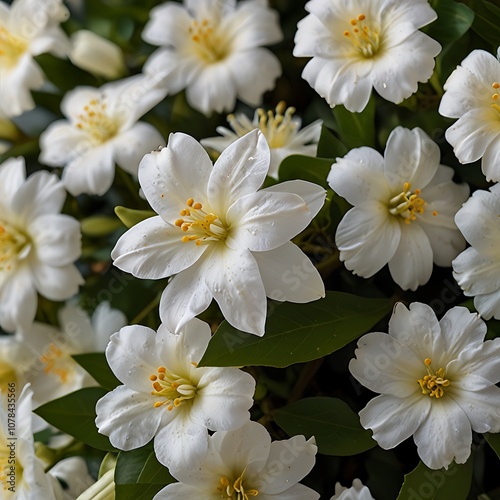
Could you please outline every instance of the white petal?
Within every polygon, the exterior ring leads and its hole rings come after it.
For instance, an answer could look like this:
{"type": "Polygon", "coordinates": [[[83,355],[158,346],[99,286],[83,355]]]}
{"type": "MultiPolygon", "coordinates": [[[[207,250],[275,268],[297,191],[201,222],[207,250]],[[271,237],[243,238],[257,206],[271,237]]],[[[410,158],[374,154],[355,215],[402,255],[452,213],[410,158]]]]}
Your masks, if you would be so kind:
{"type": "Polygon", "coordinates": [[[6,207],[11,205],[14,198],[18,190],[24,183],[26,179],[26,174],[25,161],[23,157],[16,157],[18,158],[11,157],[4,161],[0,166],[0,187],[1,205],[6,207]]]}
{"type": "Polygon", "coordinates": [[[246,195],[255,193],[263,183],[269,167],[270,157],[269,147],[263,134],[255,129],[236,141],[223,151],[215,164],[208,183],[207,193],[211,208],[220,217],[225,217],[227,210],[238,200],[246,195]]]}
{"type": "Polygon", "coordinates": [[[484,256],[471,247],[460,254],[453,262],[454,277],[467,296],[474,296],[480,294],[491,293],[500,290],[500,260],[495,260],[488,256],[484,256]]]}
{"type": "Polygon", "coordinates": [[[182,243],[182,233],[180,228],[167,223],[158,215],[144,220],[132,227],[120,238],[111,252],[111,256],[116,267],[142,279],[158,279],[170,276],[186,269],[193,265],[207,249],[208,245],[197,245],[193,242],[182,243]]]}
{"type": "Polygon", "coordinates": [[[496,319],[500,319],[500,290],[491,293],[479,295],[474,298],[474,305],[483,318],[487,320],[493,317],[496,319]]]}
{"type": "Polygon", "coordinates": [[[184,6],[173,3],[159,4],[151,10],[149,14],[150,17],[141,35],[144,40],[152,45],[163,46],[179,46],[185,39],[185,34],[191,25],[192,19],[187,10],[184,6]]]}
{"type": "Polygon", "coordinates": [[[64,166],[83,148],[87,147],[88,138],[84,131],[77,128],[65,120],[59,120],[49,125],[47,129],[40,135],[40,146],[41,152],[39,158],[39,162],[52,166],[64,166]]]}
{"type": "MultiPolygon", "coordinates": [[[[289,489],[279,494],[279,500],[317,500],[321,497],[319,494],[310,488],[303,485],[299,483],[300,484],[296,484],[289,489]]],[[[274,500],[278,496],[276,495],[264,493],[260,493],[262,500],[274,500]]]]}
{"type": "Polygon", "coordinates": [[[203,489],[183,483],[171,483],[157,493],[153,498],[153,500],[191,500],[195,498],[203,498],[207,500],[220,500],[220,495],[218,492],[214,493],[210,493],[203,489]]]}
{"type": "Polygon", "coordinates": [[[400,223],[401,233],[400,241],[397,250],[389,261],[389,269],[394,280],[399,286],[405,290],[410,289],[414,291],[421,285],[426,284],[432,274],[433,262],[433,258],[432,249],[427,236],[421,227],[414,224],[410,224],[400,223]]]}
{"type": "Polygon", "coordinates": [[[434,401],[426,418],[415,432],[414,440],[418,448],[418,453],[424,464],[433,469],[447,468],[454,459],[457,464],[465,463],[470,454],[472,438],[471,425],[465,413],[450,397],[445,400],[434,401]]]}
{"type": "Polygon", "coordinates": [[[482,170],[488,181],[496,181],[500,180],[500,130],[496,138],[492,141],[486,149],[481,164],[482,170]]]}
{"type": "Polygon", "coordinates": [[[59,301],[67,299],[78,293],[79,286],[84,284],[85,282],[75,265],[67,265],[59,267],[54,267],[39,261],[34,264],[32,268],[34,284],[41,295],[51,300],[59,301]]]}
{"type": "Polygon", "coordinates": [[[104,301],[97,306],[92,317],[92,328],[94,332],[95,340],[94,349],[100,352],[104,352],[110,340],[110,336],[118,331],[127,324],[127,319],[124,313],[117,309],[111,308],[109,302],[104,301]]]}
{"type": "Polygon", "coordinates": [[[252,251],[268,251],[284,244],[308,226],[311,221],[311,214],[304,200],[298,195],[291,193],[283,193],[262,191],[241,197],[228,209],[226,219],[229,229],[226,244],[233,249],[248,249],[252,251]]]}
{"type": "Polygon", "coordinates": [[[253,254],[258,265],[266,293],[269,298],[279,301],[288,301],[298,303],[304,303],[316,300],[325,296],[325,292],[323,280],[309,258],[304,254],[301,249],[290,241],[281,246],[266,252],[257,252],[253,254]]]}

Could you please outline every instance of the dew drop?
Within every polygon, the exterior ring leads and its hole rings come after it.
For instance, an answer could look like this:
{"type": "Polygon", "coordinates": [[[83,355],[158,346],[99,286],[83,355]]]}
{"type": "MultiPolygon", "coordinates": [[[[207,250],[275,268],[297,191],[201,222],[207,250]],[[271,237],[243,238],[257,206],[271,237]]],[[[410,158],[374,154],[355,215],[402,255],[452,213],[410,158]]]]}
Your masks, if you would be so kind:
{"type": "Polygon", "coordinates": [[[385,83],[382,84],[384,89],[387,88],[387,84],[385,83]]]}

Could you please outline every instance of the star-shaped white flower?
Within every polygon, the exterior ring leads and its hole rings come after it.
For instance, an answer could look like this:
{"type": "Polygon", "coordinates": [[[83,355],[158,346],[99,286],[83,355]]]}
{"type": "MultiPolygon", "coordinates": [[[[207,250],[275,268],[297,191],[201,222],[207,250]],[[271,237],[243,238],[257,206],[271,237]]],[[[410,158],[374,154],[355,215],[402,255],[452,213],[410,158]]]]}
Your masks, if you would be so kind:
{"type": "Polygon", "coordinates": [[[311,0],[306,5],[306,10],[311,13],[298,23],[293,54],[298,57],[312,57],[304,69],[302,76],[332,107],[342,103],[349,111],[358,112],[364,109],[370,97],[372,87],[385,99],[398,104],[416,91],[419,82],[425,82],[431,77],[434,67],[434,58],[442,48],[437,42],[418,30],[436,19],[437,15],[426,0],[402,0],[389,2],[385,0],[355,0],[344,2],[329,0],[311,0]]]}
{"type": "Polygon", "coordinates": [[[0,167],[0,326],[8,331],[15,331],[18,327],[27,329],[35,317],[37,306],[37,291],[43,296],[51,300],[59,301],[67,299],[77,293],[79,285],[83,284],[83,279],[74,264],[81,254],[81,241],[80,224],[74,218],[60,213],[66,196],[65,188],[56,176],[44,171],[33,173],[27,180],[24,159],[20,157],[7,159],[0,167]]]}
{"type": "Polygon", "coordinates": [[[188,321],[206,309],[214,297],[227,321],[238,329],[263,336],[266,313],[266,296],[279,301],[308,302],[324,296],[324,287],[321,277],[309,259],[290,239],[306,228],[323,204],[326,194],[324,189],[314,184],[302,181],[285,182],[259,191],[269,169],[270,154],[266,139],[260,131],[254,130],[225,149],[214,165],[201,145],[191,137],[179,133],[171,135],[166,149],[145,156],[139,168],[139,181],[149,203],[159,215],[148,219],[131,228],[120,238],[111,254],[117,267],[143,279],[157,279],[175,275],[162,294],[160,305],[160,317],[171,331],[177,331],[188,321]]]}
{"type": "Polygon", "coordinates": [[[349,368],[354,377],[370,390],[381,394],[370,401],[360,413],[362,427],[373,429],[373,437],[383,449],[391,449],[412,435],[417,446],[419,456],[427,466],[434,469],[447,468],[453,460],[457,463],[465,463],[469,456],[472,439],[471,429],[479,433],[500,431],[500,389],[494,385],[500,381],[500,339],[484,342],[487,327],[477,314],[470,313],[466,308],[456,307],[448,311],[439,322],[431,308],[425,304],[412,303],[409,310],[401,303],[397,303],[389,323],[389,334],[378,332],[367,334],[359,340],[355,358],[350,363],[349,368]]]}
{"type": "Polygon", "coordinates": [[[340,258],[352,272],[368,279],[388,263],[391,276],[401,288],[414,290],[428,281],[431,275],[433,262],[441,266],[450,266],[451,262],[465,246],[465,241],[454,223],[454,216],[470,192],[466,184],[457,185],[451,180],[455,172],[449,167],[440,165],[440,152],[438,146],[419,128],[410,130],[397,126],[388,138],[384,157],[371,148],[365,147],[354,149],[332,166],[328,181],[332,189],[354,206],[341,220],[336,233],[336,243],[340,253],[340,258]]]}
{"type": "Polygon", "coordinates": [[[271,151],[271,161],[268,175],[278,180],[278,170],[282,160],[288,156],[295,154],[310,156],[316,156],[318,142],[320,137],[322,121],[317,120],[300,130],[301,124],[301,119],[293,116],[295,108],[286,108],[286,104],[282,100],[276,107],[275,113],[270,110],[266,112],[261,108],[256,110],[252,122],[244,113],[232,114],[227,117],[232,130],[224,127],[217,127],[217,131],[223,137],[214,137],[201,140],[202,145],[221,152],[236,140],[257,127],[265,136],[271,151]]]}
{"type": "Polygon", "coordinates": [[[50,166],[64,166],[62,179],[67,190],[75,196],[82,193],[102,195],[106,193],[114,181],[115,163],[129,173],[136,175],[140,161],[145,154],[164,144],[164,140],[159,132],[150,123],[138,122],[139,118],[152,108],[165,97],[166,91],[159,89],[151,79],[142,75],[137,75],[122,80],[106,84],[100,88],[80,87],[67,93],[61,102],[61,110],[68,120],[60,120],[50,125],[40,138],[40,161],[50,166]]]}
{"type": "Polygon", "coordinates": [[[65,57],[70,47],[70,42],[58,24],[70,15],[61,0],[53,0],[41,2],[37,0],[14,0],[11,6],[0,0],[0,107],[7,116],[15,116],[33,108],[35,104],[29,90],[40,88],[45,80],[41,69],[34,59],[38,55],[49,52],[59,57],[65,57]]]}
{"type": "Polygon", "coordinates": [[[157,332],[139,325],[125,327],[112,336],[106,351],[108,363],[118,379],[124,383],[98,401],[96,424],[100,433],[108,435],[112,444],[121,450],[130,450],[143,446],[154,437],[154,448],[158,460],[167,467],[194,467],[203,460],[208,448],[208,431],[231,430],[239,427],[249,420],[249,409],[252,405],[255,383],[251,375],[236,368],[220,368],[196,367],[207,347],[211,334],[209,325],[195,318],[184,327],[180,335],[173,334],[162,324],[157,332]]]}
{"type": "Polygon", "coordinates": [[[500,181],[500,49],[499,47],[498,58],[483,50],[475,50],[465,58],[449,77],[444,86],[445,91],[440,104],[439,113],[444,116],[452,118],[458,118],[457,122],[446,130],[446,139],[454,148],[454,152],[461,163],[470,163],[482,158],[482,170],[488,181],[500,181]]]}
{"type": "Polygon", "coordinates": [[[486,319],[493,317],[500,320],[500,258],[498,251],[500,240],[500,184],[495,184],[489,191],[477,190],[456,214],[455,221],[465,238],[472,246],[461,253],[452,263],[454,277],[466,296],[474,297],[474,305],[478,312],[486,319]]]}
{"type": "Polygon", "coordinates": [[[302,436],[295,436],[287,440],[272,442],[268,431],[260,423],[249,421],[237,430],[225,432],[217,432],[209,438],[208,453],[200,466],[196,469],[175,464],[170,468],[170,472],[179,482],[168,485],[155,496],[153,500],[172,500],[182,498],[210,500],[248,500],[255,497],[264,500],[318,500],[319,494],[298,482],[308,474],[314,465],[317,448],[313,437],[307,440],[302,436]]]}
{"type": "Polygon", "coordinates": [[[259,105],[264,92],[273,88],[275,80],[281,73],[281,67],[277,57],[261,46],[278,43],[282,38],[277,13],[269,8],[267,0],[250,0],[239,2],[235,0],[184,0],[184,5],[168,1],[152,9],[149,21],[145,28],[142,37],[150,44],[162,46],[149,59],[144,68],[145,72],[161,79],[170,93],[176,93],[185,88],[188,103],[194,108],[206,114],[233,110],[237,98],[251,106],[259,105]]]}

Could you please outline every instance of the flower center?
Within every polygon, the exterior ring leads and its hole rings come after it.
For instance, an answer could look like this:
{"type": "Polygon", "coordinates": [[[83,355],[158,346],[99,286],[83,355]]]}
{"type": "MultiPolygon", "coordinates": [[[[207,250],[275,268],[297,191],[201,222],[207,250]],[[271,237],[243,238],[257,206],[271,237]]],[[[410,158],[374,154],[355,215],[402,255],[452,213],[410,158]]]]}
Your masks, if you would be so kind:
{"type": "Polygon", "coordinates": [[[82,113],[78,115],[78,122],[76,123],[76,127],[85,132],[95,144],[101,144],[115,136],[119,129],[117,121],[108,116],[106,111],[107,105],[104,99],[98,98],[90,100],[89,104],[84,106],[82,113]]]}
{"type": "Polygon", "coordinates": [[[220,479],[220,485],[217,489],[220,493],[222,499],[241,500],[249,500],[250,497],[254,497],[258,496],[259,492],[257,489],[249,489],[245,490],[243,479],[244,472],[232,483],[227,477],[223,476],[220,479]]]}
{"type": "Polygon", "coordinates": [[[10,271],[14,268],[17,261],[24,259],[29,253],[31,248],[31,244],[28,238],[22,233],[9,224],[0,220],[0,272],[5,271],[10,271]]]}
{"type": "Polygon", "coordinates": [[[70,376],[74,373],[74,368],[72,360],[68,355],[55,344],[51,343],[39,360],[44,364],[44,373],[48,374],[50,373],[59,378],[61,383],[65,384],[69,382],[70,376]]]}
{"type": "Polygon", "coordinates": [[[427,374],[423,378],[417,380],[421,388],[423,394],[438,399],[443,397],[445,393],[444,388],[450,386],[450,381],[445,378],[445,368],[439,368],[435,373],[430,366],[432,362],[430,358],[427,358],[423,361],[427,368],[427,374]]]}
{"type": "MultiPolygon", "coordinates": [[[[421,190],[417,188],[413,194],[410,190],[411,186],[407,181],[403,186],[403,191],[399,194],[393,197],[389,202],[389,212],[393,215],[397,215],[404,218],[406,224],[409,224],[416,219],[417,214],[423,214],[426,202],[420,197],[421,190]]],[[[437,216],[438,212],[436,211],[432,211],[433,216],[437,216]]]]}
{"type": "Polygon", "coordinates": [[[500,83],[496,82],[495,81],[492,85],[493,90],[494,88],[494,92],[491,97],[492,101],[491,106],[493,108],[500,114],[499,94],[500,84],[500,83]]]}
{"type": "Polygon", "coordinates": [[[207,19],[203,19],[200,23],[196,18],[192,23],[188,30],[192,42],[192,47],[194,52],[200,59],[206,63],[214,63],[225,59],[229,52],[228,42],[220,35],[220,30],[217,30],[207,19]]]}
{"type": "Polygon", "coordinates": [[[155,408],[166,406],[167,410],[171,411],[175,408],[181,406],[184,402],[192,400],[196,395],[197,387],[189,380],[171,372],[165,367],[162,366],[157,369],[157,374],[151,374],[150,379],[153,389],[150,394],[164,399],[153,404],[155,408]]]}
{"type": "Polygon", "coordinates": [[[197,245],[206,244],[212,241],[217,241],[224,240],[227,235],[227,228],[215,214],[204,211],[201,203],[195,202],[193,198],[189,198],[186,202],[186,208],[181,210],[180,215],[184,218],[175,220],[175,225],[185,232],[191,233],[183,236],[182,241],[183,243],[195,241],[197,245]]]}
{"type": "MultiPolygon", "coordinates": [[[[259,120],[258,127],[265,136],[270,148],[280,148],[291,142],[297,131],[298,124],[292,117],[296,109],[292,107],[286,108],[286,103],[282,101],[276,106],[274,114],[272,110],[266,112],[261,108],[257,109],[259,120]]],[[[246,123],[239,119],[232,113],[227,118],[231,126],[237,135],[241,137],[255,128],[255,124],[250,122],[246,123]]]]}
{"type": "Polygon", "coordinates": [[[380,45],[380,38],[378,29],[376,27],[372,27],[366,22],[366,17],[364,14],[360,14],[356,19],[354,18],[350,20],[351,29],[344,31],[344,36],[351,41],[357,52],[366,58],[372,58],[378,52],[380,45]]]}
{"type": "Polygon", "coordinates": [[[10,68],[16,65],[19,58],[25,51],[28,45],[27,41],[20,37],[13,34],[4,27],[0,27],[0,67],[5,68],[10,68]]]}

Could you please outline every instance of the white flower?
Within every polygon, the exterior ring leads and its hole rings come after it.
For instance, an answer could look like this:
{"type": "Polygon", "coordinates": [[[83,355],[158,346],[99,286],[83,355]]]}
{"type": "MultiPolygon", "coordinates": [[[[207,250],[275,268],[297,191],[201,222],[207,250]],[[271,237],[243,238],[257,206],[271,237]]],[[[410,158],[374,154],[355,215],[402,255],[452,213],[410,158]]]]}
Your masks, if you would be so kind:
{"type": "Polygon", "coordinates": [[[83,279],[73,263],[81,254],[81,242],[80,225],[73,217],[60,214],[66,195],[63,185],[56,176],[44,171],[35,172],[27,180],[24,159],[20,157],[7,159],[0,167],[0,326],[8,331],[14,331],[18,327],[28,328],[34,318],[37,307],[37,291],[43,296],[51,300],[62,301],[77,293],[79,285],[83,284],[83,279]]]}
{"type": "Polygon", "coordinates": [[[124,383],[98,401],[96,424],[100,433],[107,435],[114,446],[123,450],[131,450],[143,446],[154,437],[154,448],[158,460],[166,466],[195,467],[206,455],[208,444],[208,431],[229,430],[240,427],[249,419],[249,409],[252,405],[255,381],[249,374],[235,368],[197,368],[212,335],[207,324],[195,318],[185,326],[180,335],[171,334],[163,324],[157,333],[146,327],[137,325],[124,327],[116,334],[112,336],[106,352],[108,362],[115,375],[124,383]]]}
{"type": "Polygon", "coordinates": [[[454,277],[466,296],[474,297],[474,305],[478,312],[486,319],[493,317],[500,320],[500,258],[498,251],[500,240],[500,185],[496,184],[491,187],[489,192],[481,190],[475,191],[472,196],[455,215],[455,222],[465,238],[472,246],[461,253],[452,263],[454,277]]]}
{"type": "Polygon", "coordinates": [[[238,329],[263,336],[266,313],[266,296],[279,301],[308,302],[324,296],[324,285],[314,265],[290,239],[307,227],[324,202],[325,190],[317,185],[302,181],[287,182],[258,191],[268,171],[270,155],[266,140],[260,131],[255,130],[230,145],[213,165],[203,147],[191,137],[179,133],[170,135],[168,147],[145,156],[139,168],[139,180],[147,200],[159,216],[150,218],[129,229],[119,240],[111,254],[117,267],[143,279],[158,279],[176,274],[163,293],[160,304],[160,317],[169,329],[176,332],[189,320],[206,309],[214,297],[227,321],[238,329]]]}
{"type": "Polygon", "coordinates": [[[252,106],[259,105],[264,92],[273,88],[275,79],[281,74],[281,67],[277,57],[261,46],[278,43],[282,38],[277,13],[269,8],[267,0],[249,0],[238,3],[234,0],[184,0],[184,5],[168,1],[152,9],[150,19],[143,32],[144,41],[161,46],[147,61],[144,70],[157,78],[161,78],[169,93],[176,93],[185,88],[188,103],[194,108],[204,113],[230,111],[234,109],[236,98],[252,106]]]}
{"type": "Polygon", "coordinates": [[[500,381],[500,339],[483,342],[487,329],[486,324],[475,314],[462,307],[454,307],[438,322],[433,310],[425,304],[412,303],[409,310],[401,303],[397,303],[389,323],[389,334],[378,332],[367,334],[359,340],[355,359],[351,360],[349,368],[354,377],[371,390],[382,394],[370,401],[360,413],[362,427],[373,429],[373,437],[383,449],[391,449],[412,435],[417,446],[419,456],[428,467],[435,469],[448,466],[454,459],[456,463],[465,463],[469,456],[473,430],[480,433],[500,431],[500,389],[494,385],[500,381]]]}
{"type": "Polygon", "coordinates": [[[330,500],[374,500],[368,487],[364,486],[360,480],[356,478],[353,480],[351,488],[342,487],[340,483],[337,482],[335,486],[335,495],[332,496],[330,500]]]}
{"type": "Polygon", "coordinates": [[[60,57],[65,57],[69,49],[69,41],[58,24],[68,18],[68,10],[62,4],[62,0],[14,0],[11,6],[0,0],[0,107],[7,116],[16,116],[27,110],[32,109],[35,105],[30,94],[30,89],[39,89],[45,80],[41,69],[34,59],[35,56],[48,52],[60,57]]]}
{"type": "Polygon", "coordinates": [[[295,108],[291,107],[287,109],[284,100],[276,106],[275,114],[270,110],[266,112],[261,108],[256,110],[252,121],[243,113],[229,115],[227,118],[232,130],[222,127],[217,127],[217,132],[223,136],[200,140],[203,146],[212,148],[216,151],[221,152],[237,139],[256,128],[260,129],[267,141],[271,152],[271,160],[268,175],[276,179],[278,178],[278,170],[282,160],[288,156],[295,154],[310,156],[316,156],[318,142],[320,137],[322,121],[318,120],[300,130],[301,119],[293,116],[295,108]]]}
{"type": "Polygon", "coordinates": [[[153,500],[174,500],[182,498],[213,500],[225,499],[230,500],[248,499],[256,497],[263,500],[285,499],[290,500],[318,500],[319,494],[298,482],[307,475],[314,466],[317,448],[313,437],[307,440],[302,436],[295,436],[287,440],[272,442],[268,432],[260,423],[250,421],[238,429],[227,432],[217,432],[210,437],[207,456],[198,468],[175,465],[169,471],[179,482],[168,485],[155,496],[153,500]]]}
{"type": "Polygon", "coordinates": [[[78,30],[71,37],[72,48],[69,57],[73,64],[85,70],[97,75],[110,79],[114,79],[123,75],[126,71],[123,53],[119,46],[107,39],[102,37],[91,31],[87,30],[78,30]]]}
{"type": "Polygon", "coordinates": [[[65,500],[73,500],[75,499],[88,488],[96,482],[89,474],[85,460],[79,456],[73,456],[57,462],[49,471],[48,475],[62,481],[65,486],[60,486],[64,489],[62,498],[65,500]]]}
{"type": "Polygon", "coordinates": [[[354,0],[350,1],[312,0],[306,4],[306,10],[311,13],[299,22],[295,40],[294,57],[312,57],[304,69],[302,76],[332,107],[342,103],[349,111],[358,112],[364,109],[370,97],[372,87],[385,99],[398,104],[416,91],[419,82],[425,82],[431,77],[434,67],[434,57],[441,51],[441,45],[418,30],[436,19],[437,15],[426,0],[354,0]]]}
{"type": "Polygon", "coordinates": [[[457,122],[446,130],[446,139],[454,148],[454,152],[461,163],[471,163],[482,157],[482,170],[488,180],[500,181],[500,60],[483,50],[475,50],[462,61],[449,77],[444,86],[445,91],[440,104],[439,113],[444,116],[452,118],[459,118],[457,122]]]}
{"type": "Polygon", "coordinates": [[[118,332],[126,323],[126,318],[122,312],[111,308],[107,302],[103,302],[96,309],[91,320],[86,312],[74,304],[67,304],[59,312],[58,316],[60,329],[44,324],[35,322],[29,329],[22,333],[26,345],[32,355],[33,362],[26,375],[34,393],[34,401],[36,406],[68,394],[86,386],[97,385],[94,379],[73,359],[72,355],[104,351],[112,334],[118,332]]]}
{"type": "Polygon", "coordinates": [[[6,405],[0,398],[0,483],[1,499],[6,500],[25,500],[29,499],[58,500],[63,499],[61,487],[56,479],[44,472],[44,464],[35,454],[32,426],[32,408],[31,404],[32,392],[28,384],[21,390],[21,386],[16,386],[10,399],[15,399],[15,404],[9,401],[6,405]],[[13,405],[15,409],[15,418],[11,417],[13,405]]]}
{"type": "Polygon", "coordinates": [[[61,103],[62,112],[69,119],[56,121],[40,137],[40,161],[50,166],[64,166],[62,178],[67,190],[75,196],[82,193],[102,195],[108,191],[114,179],[115,163],[128,172],[137,175],[138,165],[144,154],[164,144],[164,139],[151,124],[136,121],[165,97],[166,92],[157,88],[149,78],[142,75],[137,75],[119,81],[106,84],[100,88],[80,87],[67,93],[61,103]]]}
{"type": "Polygon", "coordinates": [[[355,207],[348,211],[337,228],[336,243],[340,251],[340,258],[352,272],[366,278],[372,276],[388,263],[391,276],[401,288],[414,290],[428,281],[431,275],[433,262],[440,266],[450,266],[452,261],[465,246],[465,242],[453,220],[455,214],[468,196],[470,190],[466,184],[459,185],[452,182],[454,172],[451,168],[439,164],[440,154],[438,146],[419,128],[410,130],[397,126],[388,138],[384,157],[370,147],[355,148],[333,165],[327,180],[333,189],[355,207]]]}

